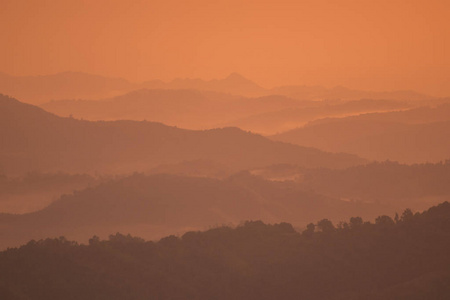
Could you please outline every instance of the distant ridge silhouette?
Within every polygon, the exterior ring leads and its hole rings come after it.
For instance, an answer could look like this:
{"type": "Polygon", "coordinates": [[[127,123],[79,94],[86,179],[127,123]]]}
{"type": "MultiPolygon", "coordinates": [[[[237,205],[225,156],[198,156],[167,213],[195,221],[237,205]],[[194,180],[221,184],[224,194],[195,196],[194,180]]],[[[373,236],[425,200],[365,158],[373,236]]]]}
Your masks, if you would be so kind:
{"type": "Polygon", "coordinates": [[[301,107],[311,104],[307,101],[300,101],[282,96],[267,96],[250,98],[222,93],[209,91],[186,89],[140,89],[120,96],[96,101],[90,100],[65,100],[53,101],[42,104],[41,107],[48,111],[61,116],[67,116],[72,115],[77,118],[81,118],[89,120],[118,120],[123,119],[156,121],[169,125],[192,129],[204,129],[227,126],[235,126],[229,121],[239,118],[289,107],[301,107]]]}
{"type": "Polygon", "coordinates": [[[421,107],[402,111],[364,114],[342,118],[332,118],[314,121],[306,126],[272,136],[273,139],[305,146],[316,147],[325,151],[352,153],[375,160],[392,160],[404,163],[420,163],[444,161],[450,158],[450,139],[450,104],[446,103],[436,107],[421,107]]]}
{"type": "Polygon", "coordinates": [[[184,79],[178,78],[166,83],[159,81],[149,81],[142,83],[143,87],[150,88],[182,89],[194,89],[227,93],[252,97],[265,95],[267,94],[266,90],[257,84],[241,75],[237,73],[232,73],[223,79],[204,80],[200,79],[184,79]]]}
{"type": "Polygon", "coordinates": [[[94,122],[58,117],[39,108],[5,96],[0,96],[0,138],[9,142],[0,144],[0,165],[6,173],[20,173],[36,170],[44,171],[93,172],[97,171],[117,173],[147,170],[161,164],[175,163],[188,160],[205,159],[225,164],[233,170],[238,170],[278,163],[292,163],[307,167],[344,167],[364,163],[365,160],[353,155],[326,153],[312,148],[308,148],[272,141],[264,137],[243,131],[237,128],[226,128],[201,131],[195,131],[166,126],[160,123],[128,121],[102,122],[94,122]]]}
{"type": "Polygon", "coordinates": [[[122,78],[114,78],[79,72],[62,72],[54,74],[39,76],[12,76],[4,74],[0,76],[0,93],[11,95],[33,104],[46,102],[52,99],[75,99],[79,98],[94,99],[117,95],[136,88],[136,85],[122,78]]]}
{"type": "Polygon", "coordinates": [[[419,101],[431,99],[432,97],[411,91],[374,92],[350,89],[342,87],[337,87],[328,89],[321,86],[305,86],[297,85],[276,87],[272,89],[265,88],[237,73],[232,73],[225,78],[208,80],[199,79],[179,78],[166,82],[159,80],[151,80],[139,83],[134,83],[122,78],[115,78],[79,72],[63,72],[55,74],[38,76],[13,76],[0,72],[0,93],[7,94],[20,99],[28,103],[39,104],[52,100],[71,99],[97,99],[111,97],[142,88],[155,89],[193,89],[218,92],[249,97],[255,97],[271,95],[282,95],[301,100],[316,100],[331,99],[354,100],[363,98],[376,99],[419,101]]]}
{"type": "Polygon", "coordinates": [[[120,179],[109,181],[94,187],[75,192],[73,195],[64,195],[48,206],[38,211],[22,215],[0,214],[0,232],[2,236],[0,243],[0,250],[8,246],[16,246],[33,239],[64,235],[70,238],[85,241],[94,235],[105,235],[126,230],[150,239],[159,238],[166,234],[181,233],[188,228],[202,228],[216,224],[237,224],[243,220],[258,219],[269,221],[289,221],[302,226],[325,215],[333,219],[347,218],[355,214],[372,218],[384,210],[387,206],[345,202],[333,197],[325,197],[310,191],[304,191],[292,184],[279,182],[270,182],[243,172],[222,180],[209,178],[189,177],[160,174],[148,176],[136,174],[120,179]]]}

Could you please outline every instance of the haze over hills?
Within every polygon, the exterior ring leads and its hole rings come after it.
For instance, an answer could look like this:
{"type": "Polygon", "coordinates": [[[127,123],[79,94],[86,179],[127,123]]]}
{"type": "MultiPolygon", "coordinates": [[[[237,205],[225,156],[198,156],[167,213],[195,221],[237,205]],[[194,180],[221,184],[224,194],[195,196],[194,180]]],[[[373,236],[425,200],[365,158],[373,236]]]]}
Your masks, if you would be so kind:
{"type": "Polygon", "coordinates": [[[250,173],[271,181],[289,181],[296,182],[298,186],[307,191],[313,191],[318,194],[330,197],[335,197],[347,201],[396,205],[422,211],[428,207],[450,199],[450,187],[448,183],[450,179],[450,159],[444,162],[433,164],[429,163],[408,165],[390,161],[378,162],[337,170],[321,168],[317,169],[308,169],[292,165],[281,164],[250,170],[250,173]]]}
{"type": "Polygon", "coordinates": [[[331,100],[336,99],[355,100],[362,99],[384,99],[405,101],[421,101],[431,99],[432,97],[412,91],[404,90],[406,91],[381,91],[383,92],[356,90],[339,86],[332,88],[326,88],[322,86],[282,86],[271,89],[271,92],[275,94],[279,94],[298,99],[318,100],[329,99],[331,100]]]}
{"type": "Polygon", "coordinates": [[[128,121],[102,122],[94,122],[58,117],[32,105],[22,103],[3,95],[0,100],[0,137],[10,142],[0,144],[0,164],[5,174],[14,174],[37,170],[41,171],[92,172],[107,172],[118,173],[138,171],[144,171],[161,164],[179,162],[187,160],[204,159],[226,164],[233,170],[240,170],[277,163],[292,163],[307,167],[344,167],[364,163],[365,160],[353,155],[327,153],[313,149],[272,141],[264,137],[246,132],[236,128],[229,128],[200,131],[185,130],[157,123],[128,121]]]}
{"type": "MultiPolygon", "coordinates": [[[[395,122],[407,124],[416,124],[436,122],[440,122],[450,120],[450,99],[443,97],[437,105],[431,105],[415,107],[408,109],[397,110],[382,112],[376,112],[360,114],[352,116],[346,116],[352,120],[380,121],[387,122],[395,122]]],[[[308,122],[308,126],[327,123],[339,120],[342,118],[328,117],[308,122]]]]}
{"type": "Polygon", "coordinates": [[[50,75],[36,76],[11,76],[0,72],[0,92],[23,100],[28,103],[37,104],[43,103],[52,100],[75,99],[97,99],[109,97],[144,88],[149,89],[193,89],[205,91],[212,91],[230,94],[248,96],[258,96],[267,95],[266,90],[253,82],[236,73],[232,73],[226,78],[207,81],[200,79],[175,79],[169,82],[165,82],[158,80],[148,81],[140,83],[134,83],[122,78],[113,78],[79,72],[65,72],[50,75]]]}
{"type": "Polygon", "coordinates": [[[47,173],[43,173],[31,172],[19,177],[11,177],[0,174],[0,213],[11,213],[18,214],[31,212],[42,209],[61,196],[62,194],[71,193],[75,190],[82,189],[100,183],[102,179],[83,174],[47,173]]]}
{"type": "Polygon", "coordinates": [[[231,223],[236,224],[246,220],[264,220],[268,222],[279,222],[283,220],[302,226],[325,215],[331,219],[337,221],[346,219],[353,215],[359,215],[371,219],[381,213],[392,212],[400,208],[389,204],[361,203],[343,201],[309,192],[290,182],[269,182],[244,172],[222,180],[207,178],[182,177],[171,175],[157,175],[147,176],[136,174],[126,178],[109,181],[88,189],[76,192],[72,195],[65,195],[42,210],[31,213],[19,215],[0,214],[0,232],[2,236],[0,247],[20,245],[32,239],[39,239],[51,236],[64,236],[84,242],[94,235],[106,236],[115,232],[126,232],[152,239],[158,238],[171,233],[182,233],[191,229],[203,229],[211,226],[231,223]]]}
{"type": "Polygon", "coordinates": [[[218,163],[213,161],[202,159],[188,161],[184,161],[177,163],[167,164],[163,164],[151,169],[144,173],[149,174],[166,174],[186,176],[193,177],[205,177],[210,178],[223,179],[232,175],[233,173],[227,165],[218,163]]]}
{"type": "MultiPolygon", "coordinates": [[[[450,200],[450,190],[448,183],[450,176],[450,163],[407,166],[390,162],[378,163],[338,170],[324,169],[311,169],[290,165],[276,165],[227,176],[223,173],[189,174],[198,167],[210,169],[213,164],[202,161],[180,163],[179,167],[153,169],[150,176],[140,174],[114,179],[104,179],[89,187],[61,197],[47,206],[36,211],[19,215],[0,214],[0,233],[2,237],[1,247],[21,245],[29,240],[61,235],[84,242],[93,235],[105,236],[117,232],[125,232],[151,239],[155,239],[168,234],[183,233],[188,230],[197,230],[220,224],[237,224],[244,220],[263,220],[267,222],[279,222],[283,220],[301,227],[324,216],[336,223],[356,215],[371,220],[381,214],[391,214],[401,211],[406,207],[419,211],[441,202],[450,200]],[[295,175],[294,180],[276,179],[287,175],[295,175]],[[223,179],[210,178],[216,176],[223,179]],[[166,173],[183,175],[170,175],[166,173]]],[[[216,171],[224,167],[213,165],[216,171]]],[[[67,175],[59,178],[71,179],[67,175]]]]}
{"type": "Polygon", "coordinates": [[[11,76],[0,72],[0,93],[7,94],[19,99],[23,99],[26,103],[39,104],[55,99],[76,99],[80,98],[95,99],[117,95],[136,88],[136,85],[124,79],[107,77],[78,72],[65,72],[55,74],[39,76],[11,76]]]}
{"type": "Polygon", "coordinates": [[[262,96],[267,94],[267,90],[250,80],[237,73],[232,73],[224,79],[203,80],[201,79],[181,79],[179,78],[167,83],[157,80],[144,82],[141,86],[151,89],[192,89],[218,92],[251,97],[255,97],[262,96]]]}
{"type": "Polygon", "coordinates": [[[341,118],[334,118],[314,121],[303,127],[272,136],[272,139],[305,146],[315,147],[327,151],[352,153],[375,160],[392,160],[407,163],[434,162],[443,161],[449,158],[450,144],[448,137],[450,133],[450,107],[447,103],[434,108],[427,107],[408,110],[401,112],[393,112],[366,114],[341,118]]]}
{"type": "Polygon", "coordinates": [[[223,125],[232,125],[242,129],[260,133],[266,135],[271,135],[306,125],[308,123],[315,120],[326,117],[339,117],[351,115],[356,115],[369,112],[377,112],[399,110],[403,110],[409,108],[414,105],[409,102],[388,100],[360,99],[362,100],[342,101],[327,101],[313,102],[305,107],[291,107],[279,110],[256,114],[246,117],[234,120],[223,125]]]}
{"type": "Polygon", "coordinates": [[[312,190],[319,191],[324,195],[330,195],[352,201],[361,201],[396,204],[405,207],[409,207],[415,210],[423,210],[430,206],[446,201],[450,201],[450,187],[448,183],[450,180],[450,159],[445,162],[433,164],[422,164],[404,165],[393,162],[372,163],[367,165],[353,167],[343,170],[332,170],[326,169],[306,170],[301,185],[312,190]]]}
{"type": "MultiPolygon", "coordinates": [[[[248,170],[248,173],[268,181],[285,182],[291,182],[305,191],[313,191],[318,194],[330,197],[335,197],[347,201],[370,203],[378,203],[386,205],[393,204],[404,207],[408,207],[417,210],[421,210],[444,201],[450,200],[450,160],[444,162],[408,165],[390,161],[375,162],[342,169],[312,168],[306,168],[289,164],[277,164],[248,170]]],[[[227,166],[204,160],[188,161],[176,164],[162,165],[147,172],[149,174],[165,174],[223,179],[233,175],[227,166]]]]}
{"type": "Polygon", "coordinates": [[[36,76],[13,76],[0,72],[0,93],[7,94],[31,104],[41,104],[52,100],[81,99],[91,100],[111,97],[140,89],[190,89],[216,92],[249,97],[256,97],[272,95],[281,95],[296,99],[313,101],[320,100],[335,100],[382,99],[408,101],[423,101],[432,99],[433,97],[410,91],[375,92],[349,89],[343,87],[327,88],[319,86],[287,86],[271,88],[265,88],[237,73],[233,73],[224,78],[211,80],[180,78],[167,82],[156,80],[141,82],[131,82],[122,78],[114,78],[79,72],[65,72],[48,75],[36,76]]]}
{"type": "Polygon", "coordinates": [[[415,106],[415,103],[389,100],[375,100],[365,99],[353,101],[302,101],[277,95],[249,98],[220,93],[194,90],[157,90],[142,89],[109,99],[97,100],[68,100],[52,101],[39,106],[50,112],[64,117],[71,116],[88,120],[147,120],[190,129],[207,129],[219,127],[238,127],[242,129],[263,134],[272,134],[294,128],[321,117],[351,115],[375,111],[389,111],[409,108],[415,106]]]}
{"type": "Polygon", "coordinates": [[[193,90],[140,89],[117,97],[97,101],[87,100],[65,100],[48,102],[40,106],[46,110],[61,116],[72,116],[76,118],[82,118],[88,120],[149,120],[183,128],[196,129],[207,129],[214,128],[235,118],[244,117],[257,113],[269,112],[277,109],[291,107],[303,107],[316,104],[306,101],[300,101],[281,96],[268,96],[253,98],[249,98],[221,93],[193,90]]]}
{"type": "Polygon", "coordinates": [[[450,300],[450,87],[450,1],[267,0],[186,1],[68,0],[60,1],[0,0],[0,190],[0,300],[450,300]]]}

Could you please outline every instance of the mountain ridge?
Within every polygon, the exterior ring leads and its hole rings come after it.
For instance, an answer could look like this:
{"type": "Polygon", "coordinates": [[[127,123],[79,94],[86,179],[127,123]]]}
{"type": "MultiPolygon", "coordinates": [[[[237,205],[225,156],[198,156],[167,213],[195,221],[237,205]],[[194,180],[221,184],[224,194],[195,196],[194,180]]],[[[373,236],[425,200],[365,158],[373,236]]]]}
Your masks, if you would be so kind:
{"type": "Polygon", "coordinates": [[[158,79],[139,82],[134,82],[118,77],[111,77],[80,72],[67,71],[54,74],[35,76],[13,76],[3,73],[0,77],[0,93],[8,94],[21,99],[29,103],[38,104],[52,100],[71,99],[99,99],[118,95],[141,88],[190,89],[196,89],[220,92],[251,97],[279,94],[295,98],[299,100],[338,99],[354,100],[364,98],[399,100],[428,100],[434,97],[411,91],[374,92],[340,87],[328,88],[321,86],[305,86],[299,85],[283,86],[272,88],[265,88],[235,72],[231,73],[226,78],[208,80],[184,78],[176,78],[167,82],[158,79]]]}
{"type": "Polygon", "coordinates": [[[172,163],[198,159],[208,159],[229,165],[235,171],[248,168],[276,163],[294,163],[305,166],[343,167],[363,163],[367,161],[353,155],[328,153],[311,148],[301,147],[285,143],[274,142],[262,136],[243,131],[237,128],[222,128],[200,131],[182,129],[165,125],[160,123],[141,121],[99,121],[95,122],[59,117],[29,104],[25,104],[14,99],[3,96],[0,99],[0,131],[0,137],[10,142],[0,145],[0,163],[6,173],[25,172],[34,170],[43,171],[53,171],[64,170],[70,172],[81,172],[110,171],[117,173],[144,171],[161,164],[172,163]],[[8,110],[3,108],[11,106],[8,110]]]}
{"type": "Polygon", "coordinates": [[[315,147],[323,150],[335,152],[347,152],[357,154],[377,161],[393,160],[405,163],[419,163],[444,161],[449,159],[450,144],[447,137],[450,133],[450,104],[446,103],[433,108],[429,107],[414,108],[409,110],[379,113],[371,113],[339,118],[332,118],[314,121],[302,127],[271,136],[272,139],[306,146],[315,147]]]}

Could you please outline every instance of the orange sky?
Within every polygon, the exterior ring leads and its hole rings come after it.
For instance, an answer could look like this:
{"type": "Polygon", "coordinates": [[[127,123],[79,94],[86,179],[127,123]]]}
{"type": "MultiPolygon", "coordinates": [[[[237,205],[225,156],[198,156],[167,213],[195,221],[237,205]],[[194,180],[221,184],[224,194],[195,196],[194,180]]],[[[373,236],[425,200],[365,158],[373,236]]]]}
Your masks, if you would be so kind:
{"type": "Polygon", "coordinates": [[[65,71],[80,71],[111,76],[118,76],[137,81],[159,78],[165,80],[181,77],[222,78],[234,70],[267,87],[283,84],[318,84],[328,86],[343,85],[348,87],[378,90],[411,89],[436,95],[450,95],[450,1],[381,0],[365,1],[278,0],[274,1],[254,0],[151,0],[147,1],[129,0],[40,0],[34,1],[12,0],[0,0],[0,71],[15,75],[30,75],[47,74],[65,71]]]}

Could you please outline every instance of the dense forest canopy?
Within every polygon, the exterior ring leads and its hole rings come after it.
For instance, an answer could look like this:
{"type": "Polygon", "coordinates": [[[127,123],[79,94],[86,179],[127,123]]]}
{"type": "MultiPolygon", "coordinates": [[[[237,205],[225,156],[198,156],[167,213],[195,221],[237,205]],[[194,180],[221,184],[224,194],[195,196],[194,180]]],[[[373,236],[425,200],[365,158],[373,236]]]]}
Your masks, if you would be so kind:
{"type": "Polygon", "coordinates": [[[450,210],[450,203],[445,202],[422,213],[414,213],[408,209],[393,219],[387,216],[379,216],[374,223],[364,222],[360,217],[353,217],[347,222],[336,225],[325,219],[309,224],[303,232],[298,232],[288,223],[268,225],[258,221],[248,221],[237,227],[217,227],[204,232],[188,232],[181,236],[169,236],[155,242],[118,233],[110,236],[108,240],[101,240],[94,235],[87,245],[69,241],[63,237],[30,242],[19,248],[12,248],[0,253],[0,295],[2,299],[124,299],[327,299],[447,299],[450,295],[450,210]]]}

